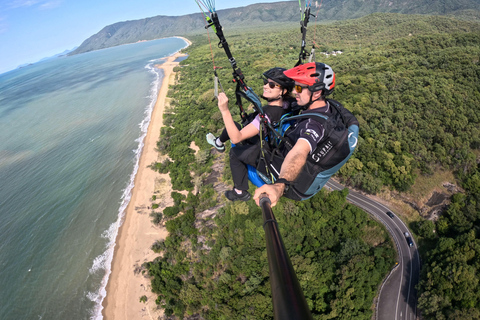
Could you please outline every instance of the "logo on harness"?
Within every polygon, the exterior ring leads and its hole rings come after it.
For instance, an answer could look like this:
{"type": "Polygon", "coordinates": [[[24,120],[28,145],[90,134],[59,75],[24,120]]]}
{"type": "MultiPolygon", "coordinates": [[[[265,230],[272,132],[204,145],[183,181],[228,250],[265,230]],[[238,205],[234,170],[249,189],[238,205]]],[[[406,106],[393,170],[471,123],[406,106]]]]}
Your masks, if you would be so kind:
{"type": "Polygon", "coordinates": [[[313,154],[312,154],[311,158],[316,162],[320,162],[320,160],[326,156],[332,149],[333,148],[333,144],[331,140],[328,140],[323,146],[322,148],[313,154]]]}
{"type": "Polygon", "coordinates": [[[304,132],[308,135],[312,135],[315,140],[319,140],[319,136],[317,132],[316,131],[311,129],[308,129],[304,132]]]}

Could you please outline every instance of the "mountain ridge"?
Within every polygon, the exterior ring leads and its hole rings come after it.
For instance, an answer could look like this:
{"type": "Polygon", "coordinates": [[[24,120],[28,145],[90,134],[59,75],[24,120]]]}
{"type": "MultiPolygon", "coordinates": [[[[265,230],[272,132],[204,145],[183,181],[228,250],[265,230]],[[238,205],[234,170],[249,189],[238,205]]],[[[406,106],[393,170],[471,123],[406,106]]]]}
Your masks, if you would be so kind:
{"type": "MultiPolygon", "coordinates": [[[[377,12],[411,14],[448,15],[458,16],[464,19],[480,20],[480,11],[476,10],[480,5],[480,0],[452,0],[444,3],[433,4],[427,0],[406,0],[402,1],[394,0],[376,0],[369,2],[358,0],[344,0],[339,2],[332,0],[324,0],[320,8],[312,7],[312,12],[318,14],[318,18],[312,18],[311,22],[315,21],[321,23],[358,18],[377,12]]],[[[140,41],[151,40],[173,36],[183,36],[201,33],[205,27],[204,15],[197,13],[179,16],[170,16],[160,15],[148,18],[120,22],[107,26],[87,39],[75,50],[70,55],[77,54],[140,41]]],[[[219,10],[218,13],[222,26],[232,29],[243,28],[247,29],[261,26],[278,24],[295,26],[299,24],[299,9],[297,1],[284,1],[280,2],[253,4],[248,6],[229,9],[219,10]]]]}

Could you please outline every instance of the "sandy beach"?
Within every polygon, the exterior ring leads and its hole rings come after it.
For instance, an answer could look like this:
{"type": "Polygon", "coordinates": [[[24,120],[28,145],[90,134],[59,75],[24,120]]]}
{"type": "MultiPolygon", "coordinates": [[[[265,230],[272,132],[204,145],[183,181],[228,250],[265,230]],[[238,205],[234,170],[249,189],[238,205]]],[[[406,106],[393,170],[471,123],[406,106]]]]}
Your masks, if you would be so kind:
{"type": "MultiPolygon", "coordinates": [[[[159,154],[155,149],[163,122],[163,113],[168,102],[167,95],[169,85],[175,81],[175,75],[172,69],[179,63],[174,61],[183,54],[178,53],[167,58],[163,64],[157,66],[164,70],[164,77],[152,115],[151,121],[144,142],[144,146],[141,156],[138,171],[136,175],[131,200],[126,210],[124,222],[119,231],[116,242],[112,264],[112,269],[107,286],[107,294],[104,300],[102,314],[105,320],[115,320],[156,319],[162,314],[155,303],[156,295],[151,292],[150,280],[141,274],[140,267],[145,262],[152,261],[157,255],[150,249],[153,243],[158,240],[165,239],[168,233],[165,228],[154,225],[150,216],[152,203],[156,203],[160,205],[157,211],[162,210],[166,207],[172,205],[174,201],[170,198],[171,186],[168,174],[159,174],[148,168],[150,164],[161,159],[159,154]],[[147,303],[139,302],[142,296],[147,296],[147,303]],[[156,200],[152,201],[152,195],[156,195],[156,200]]],[[[182,37],[190,46],[191,42],[182,37]]]]}

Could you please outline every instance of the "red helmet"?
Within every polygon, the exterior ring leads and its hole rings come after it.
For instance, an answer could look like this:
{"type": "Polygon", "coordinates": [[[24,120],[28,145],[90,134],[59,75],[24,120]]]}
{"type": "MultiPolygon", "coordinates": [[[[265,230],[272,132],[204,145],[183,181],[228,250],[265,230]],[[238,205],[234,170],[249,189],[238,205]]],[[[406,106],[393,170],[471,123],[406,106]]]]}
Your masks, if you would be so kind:
{"type": "Polygon", "coordinates": [[[310,62],[293,68],[286,71],[284,73],[286,76],[299,83],[306,84],[311,92],[315,92],[320,90],[324,90],[324,95],[328,95],[332,93],[335,85],[335,74],[330,66],[323,63],[314,62],[310,62]]]}

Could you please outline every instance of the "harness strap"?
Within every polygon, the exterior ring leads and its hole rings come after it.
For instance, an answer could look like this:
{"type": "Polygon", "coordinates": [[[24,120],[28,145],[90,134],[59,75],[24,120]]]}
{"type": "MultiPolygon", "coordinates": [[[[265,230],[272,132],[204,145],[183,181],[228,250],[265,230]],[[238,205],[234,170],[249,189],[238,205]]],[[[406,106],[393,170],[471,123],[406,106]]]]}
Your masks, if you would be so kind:
{"type": "Polygon", "coordinates": [[[319,15],[319,11],[323,3],[323,0],[321,0],[320,3],[321,4],[316,3],[317,9],[317,11],[315,17],[315,23],[313,39],[313,44],[310,55],[309,62],[316,62],[315,51],[316,42],[315,41],[316,37],[317,23],[316,24],[319,15]]]}
{"type": "Polygon", "coordinates": [[[282,183],[286,185],[287,186],[292,184],[293,183],[283,178],[278,178],[274,183],[274,184],[278,183],[282,183]]]}
{"type": "Polygon", "coordinates": [[[289,191],[291,185],[293,185],[293,183],[283,178],[281,178],[277,179],[274,183],[275,184],[279,183],[283,183],[285,186],[283,193],[285,194],[288,190],[289,191]]]}
{"type": "Polygon", "coordinates": [[[316,59],[315,56],[315,45],[313,45],[310,53],[309,62],[312,62],[313,59],[314,63],[316,59]]]}
{"type": "MultiPolygon", "coordinates": [[[[299,59],[297,63],[296,62],[295,67],[303,63],[304,60],[306,59],[307,53],[305,49],[306,45],[306,36],[308,28],[307,28],[310,17],[310,16],[314,16],[315,18],[315,15],[311,14],[311,2],[309,2],[306,6],[303,15],[301,15],[301,19],[300,23],[301,27],[300,32],[301,30],[302,36],[301,49],[299,55],[299,59]]],[[[302,8],[300,0],[299,0],[300,7],[300,11],[302,8]]]]}
{"type": "MultiPolygon", "coordinates": [[[[247,86],[244,80],[244,76],[240,68],[237,67],[237,63],[231,52],[228,44],[223,33],[223,29],[219,21],[218,16],[214,9],[209,10],[211,14],[209,18],[204,12],[205,19],[207,24],[205,28],[207,29],[211,26],[219,39],[218,47],[224,49],[225,52],[233,70],[232,74],[233,76],[233,80],[236,84],[235,96],[236,98],[236,104],[239,108],[241,117],[243,122],[247,121],[247,115],[243,107],[241,98],[243,97],[254,104],[254,106],[259,113],[263,114],[260,100],[253,90],[247,86]]],[[[201,0],[196,0],[200,7],[201,0]]],[[[218,96],[218,87],[215,91],[218,96]]],[[[214,76],[218,78],[216,71],[214,76]]],[[[213,59],[213,50],[212,52],[212,61],[213,59]]],[[[215,64],[213,69],[215,70],[215,64]]]]}

